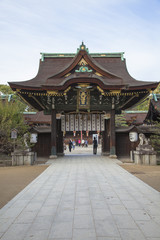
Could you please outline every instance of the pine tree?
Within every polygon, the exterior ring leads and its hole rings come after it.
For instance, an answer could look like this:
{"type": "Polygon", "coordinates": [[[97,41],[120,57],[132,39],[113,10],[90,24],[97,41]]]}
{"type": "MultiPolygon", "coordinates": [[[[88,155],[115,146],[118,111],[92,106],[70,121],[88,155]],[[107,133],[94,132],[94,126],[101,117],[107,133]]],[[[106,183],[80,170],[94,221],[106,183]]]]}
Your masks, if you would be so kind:
{"type": "Polygon", "coordinates": [[[123,112],[122,114],[116,115],[115,118],[115,123],[116,127],[127,126],[128,126],[127,122],[126,121],[125,115],[123,112]]]}

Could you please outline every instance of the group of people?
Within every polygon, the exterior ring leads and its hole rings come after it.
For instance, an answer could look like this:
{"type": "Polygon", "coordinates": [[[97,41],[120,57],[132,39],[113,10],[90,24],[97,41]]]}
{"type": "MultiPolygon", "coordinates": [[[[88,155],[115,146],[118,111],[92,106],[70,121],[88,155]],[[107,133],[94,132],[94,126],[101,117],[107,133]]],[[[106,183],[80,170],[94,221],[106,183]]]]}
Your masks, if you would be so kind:
{"type": "Polygon", "coordinates": [[[75,145],[78,145],[80,148],[80,146],[85,147],[83,146],[88,147],[88,140],[86,139],[87,140],[82,139],[82,142],[80,139],[76,141],[78,141],[78,144],[75,145]]]}
{"type": "MultiPolygon", "coordinates": [[[[74,151],[76,145],[79,146],[83,145],[81,146],[84,147],[84,146],[88,147],[88,141],[83,139],[82,138],[82,142],[79,138],[79,140],[76,140],[76,143],[73,139],[73,142],[70,138],[69,143],[69,150],[71,153],[72,147],[74,151]]],[[[97,149],[98,143],[96,138],[94,136],[93,143],[93,154],[97,154],[97,149]]]]}
{"type": "Polygon", "coordinates": [[[86,139],[87,140],[82,139],[82,142],[80,139],[76,140],[76,143],[75,140],[70,139],[69,142],[69,151],[71,152],[72,147],[74,151],[75,147],[75,146],[79,146],[80,148],[80,146],[85,147],[83,146],[88,147],[88,140],[86,139]]]}

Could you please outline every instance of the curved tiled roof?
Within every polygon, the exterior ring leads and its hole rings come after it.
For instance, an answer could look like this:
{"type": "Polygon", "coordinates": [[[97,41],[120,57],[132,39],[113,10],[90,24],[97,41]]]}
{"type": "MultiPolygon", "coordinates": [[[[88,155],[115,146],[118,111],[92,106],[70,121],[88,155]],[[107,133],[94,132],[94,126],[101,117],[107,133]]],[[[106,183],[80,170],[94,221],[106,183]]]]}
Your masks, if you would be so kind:
{"type": "Polygon", "coordinates": [[[106,53],[104,57],[103,54],[99,55],[91,56],[94,54],[90,54],[85,50],[81,50],[74,56],[68,56],[64,54],[52,57],[44,55],[44,60],[40,60],[39,69],[37,75],[33,79],[25,81],[19,82],[11,82],[9,83],[12,89],[36,89],[40,90],[55,89],[59,89],[63,90],[70,84],[78,81],[83,82],[89,82],[96,83],[104,89],[131,89],[153,89],[157,87],[158,82],[139,81],[130,76],[127,69],[125,59],[122,59],[121,55],[115,55],[115,57],[113,53],[110,57],[106,53]],[[81,73],[72,72],[78,63],[82,58],[83,58],[94,72],[92,73],[85,72],[81,73]],[[67,73],[71,73],[71,76],[65,77],[67,73]],[[96,76],[95,72],[100,73],[96,76]]]}

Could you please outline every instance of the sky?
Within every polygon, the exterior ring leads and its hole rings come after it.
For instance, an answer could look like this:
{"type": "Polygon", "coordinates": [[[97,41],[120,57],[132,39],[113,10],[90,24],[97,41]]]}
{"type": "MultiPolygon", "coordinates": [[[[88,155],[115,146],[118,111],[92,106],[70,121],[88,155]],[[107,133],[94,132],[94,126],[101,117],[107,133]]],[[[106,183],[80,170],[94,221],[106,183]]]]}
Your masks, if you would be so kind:
{"type": "Polygon", "coordinates": [[[0,84],[7,84],[7,82],[22,81],[28,80],[36,76],[39,66],[40,52],[55,53],[75,53],[83,40],[90,53],[102,53],[125,52],[124,56],[126,60],[128,71],[132,77],[138,80],[149,81],[160,81],[160,0],[82,0],[80,1],[74,0],[0,0],[0,84]]]}

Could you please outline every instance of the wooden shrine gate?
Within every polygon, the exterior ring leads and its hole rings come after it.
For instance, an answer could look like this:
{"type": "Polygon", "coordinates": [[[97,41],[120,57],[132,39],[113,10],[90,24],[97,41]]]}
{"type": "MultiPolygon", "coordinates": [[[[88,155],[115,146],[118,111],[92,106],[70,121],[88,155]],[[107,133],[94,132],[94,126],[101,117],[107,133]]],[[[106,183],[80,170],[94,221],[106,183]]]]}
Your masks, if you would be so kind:
{"type": "Polygon", "coordinates": [[[67,54],[63,53],[58,54],[48,53],[42,53],[42,57],[40,61],[39,70],[35,78],[26,81],[9,83],[12,89],[26,102],[38,111],[44,111],[45,114],[51,114],[51,157],[56,157],[58,153],[63,153],[63,135],[64,131],[80,129],[88,131],[95,129],[95,131],[101,131],[103,136],[103,142],[102,155],[109,151],[110,157],[116,157],[115,117],[115,114],[121,113],[121,111],[131,107],[150,94],[150,91],[154,90],[158,85],[158,82],[149,82],[139,81],[130,76],[127,70],[123,52],[117,53],[90,53],[82,41],[82,43],[75,53],[71,53],[67,54]],[[62,118],[56,120],[56,114],[60,114],[62,118]]]}

